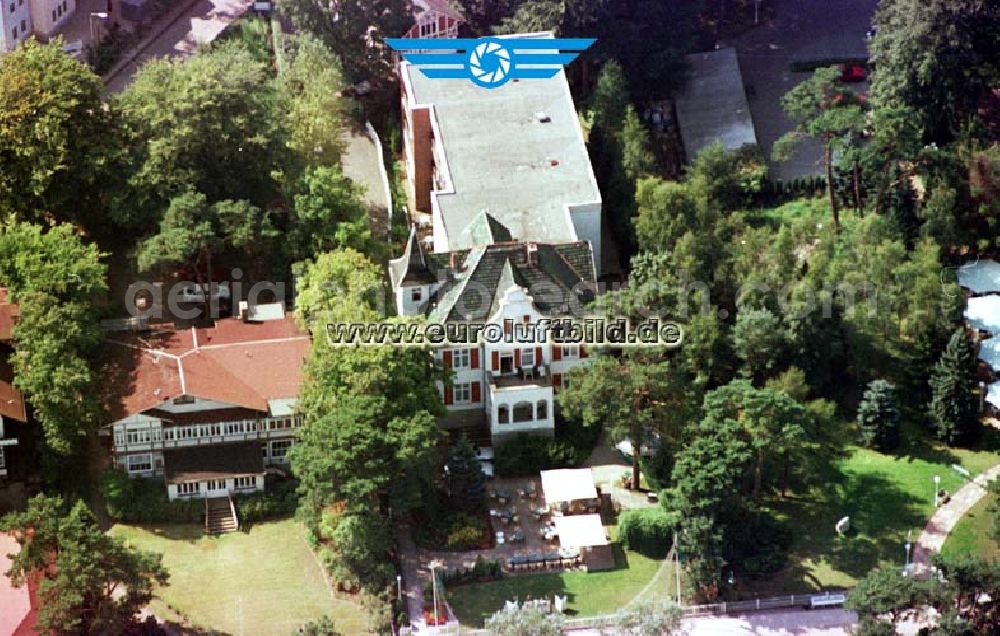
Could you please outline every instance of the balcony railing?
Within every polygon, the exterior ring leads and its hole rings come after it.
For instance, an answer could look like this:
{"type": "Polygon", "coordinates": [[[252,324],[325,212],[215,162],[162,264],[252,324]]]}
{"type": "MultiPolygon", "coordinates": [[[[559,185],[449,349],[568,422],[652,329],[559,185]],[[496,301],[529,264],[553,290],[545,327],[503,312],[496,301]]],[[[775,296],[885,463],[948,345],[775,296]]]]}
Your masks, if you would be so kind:
{"type": "Polygon", "coordinates": [[[231,442],[248,441],[290,436],[292,431],[302,424],[302,416],[297,414],[287,416],[240,420],[178,426],[164,426],[158,423],[151,423],[147,428],[130,428],[126,430],[115,430],[114,435],[115,452],[154,450],[231,442]]]}
{"type": "Polygon", "coordinates": [[[551,373],[548,365],[538,365],[534,366],[524,366],[516,369],[511,373],[487,372],[489,384],[495,389],[517,388],[530,386],[537,387],[546,387],[551,386],[551,373]]]}

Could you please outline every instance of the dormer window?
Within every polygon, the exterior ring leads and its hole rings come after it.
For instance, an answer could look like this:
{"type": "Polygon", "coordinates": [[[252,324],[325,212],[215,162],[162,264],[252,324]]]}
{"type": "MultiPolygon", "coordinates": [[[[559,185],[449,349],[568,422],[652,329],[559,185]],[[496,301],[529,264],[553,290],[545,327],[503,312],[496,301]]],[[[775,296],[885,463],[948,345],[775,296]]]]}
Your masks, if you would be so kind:
{"type": "Polygon", "coordinates": [[[410,294],[412,302],[422,302],[423,298],[422,288],[418,287],[414,287],[416,288],[412,288],[410,294]]]}

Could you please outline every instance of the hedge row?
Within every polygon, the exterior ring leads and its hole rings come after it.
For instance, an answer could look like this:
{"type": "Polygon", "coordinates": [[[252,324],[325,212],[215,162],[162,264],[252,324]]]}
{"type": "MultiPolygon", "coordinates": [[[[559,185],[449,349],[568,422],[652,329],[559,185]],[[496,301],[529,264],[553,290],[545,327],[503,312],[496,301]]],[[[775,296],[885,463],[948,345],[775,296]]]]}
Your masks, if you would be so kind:
{"type": "Polygon", "coordinates": [[[618,536],[623,546],[651,558],[663,558],[667,553],[672,543],[675,520],[660,506],[626,510],[621,513],[618,520],[618,536]]]}

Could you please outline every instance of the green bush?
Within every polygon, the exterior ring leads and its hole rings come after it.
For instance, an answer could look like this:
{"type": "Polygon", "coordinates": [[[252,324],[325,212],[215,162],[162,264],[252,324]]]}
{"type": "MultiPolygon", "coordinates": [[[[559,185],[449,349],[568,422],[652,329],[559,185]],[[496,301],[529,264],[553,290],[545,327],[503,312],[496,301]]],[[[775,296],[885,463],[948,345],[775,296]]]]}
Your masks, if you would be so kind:
{"type": "Polygon", "coordinates": [[[428,516],[416,528],[414,539],[419,546],[430,549],[445,549],[458,551],[479,548],[483,542],[486,531],[486,521],[482,518],[459,512],[452,512],[428,516]]]}
{"type": "Polygon", "coordinates": [[[483,541],[485,529],[484,523],[478,519],[470,519],[471,523],[455,525],[447,536],[447,545],[448,549],[458,551],[476,548],[480,546],[483,541]]]}
{"type": "Polygon", "coordinates": [[[284,518],[294,515],[298,506],[299,498],[297,490],[298,482],[292,479],[283,479],[279,480],[268,480],[263,491],[237,495],[234,499],[238,514],[241,523],[251,523],[279,518],[284,518]]]}
{"type": "Polygon", "coordinates": [[[672,542],[672,536],[675,526],[675,521],[662,507],[653,507],[627,510],[621,513],[618,522],[618,536],[623,546],[651,558],[663,558],[668,552],[672,542]]]}
{"type": "Polygon", "coordinates": [[[167,489],[163,479],[130,478],[121,470],[109,470],[102,475],[101,487],[110,517],[117,521],[135,524],[168,523],[200,523],[203,519],[204,503],[201,499],[169,501],[167,493],[167,489]]]}
{"type": "Polygon", "coordinates": [[[557,412],[554,438],[549,439],[528,435],[518,435],[500,445],[496,451],[496,470],[499,475],[505,477],[520,477],[536,475],[541,470],[576,467],[588,458],[599,440],[602,430],[600,426],[585,426],[580,422],[563,418],[557,412]]]}

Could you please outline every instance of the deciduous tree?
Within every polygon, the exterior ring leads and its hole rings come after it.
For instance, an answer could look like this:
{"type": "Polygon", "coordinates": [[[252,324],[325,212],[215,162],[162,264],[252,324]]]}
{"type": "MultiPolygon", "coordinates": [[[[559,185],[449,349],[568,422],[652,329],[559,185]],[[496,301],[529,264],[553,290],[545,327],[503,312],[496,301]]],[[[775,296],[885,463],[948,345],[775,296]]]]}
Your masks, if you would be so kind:
{"type": "Polygon", "coordinates": [[[81,501],[67,509],[61,498],[38,495],[30,500],[27,511],[7,515],[0,522],[0,530],[14,533],[21,550],[12,558],[11,567],[7,574],[15,585],[24,585],[29,576],[40,575],[38,629],[51,634],[124,634],[136,627],[138,614],[154,597],[155,586],[167,584],[168,574],[162,565],[160,555],[128,548],[121,540],[102,532],[92,515],[81,501]]]}

